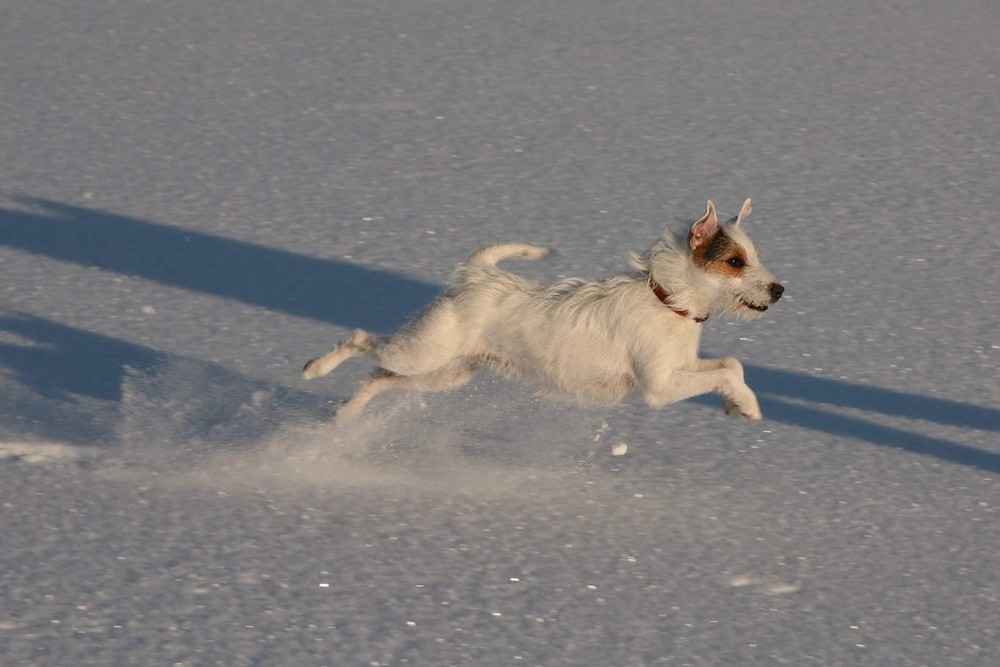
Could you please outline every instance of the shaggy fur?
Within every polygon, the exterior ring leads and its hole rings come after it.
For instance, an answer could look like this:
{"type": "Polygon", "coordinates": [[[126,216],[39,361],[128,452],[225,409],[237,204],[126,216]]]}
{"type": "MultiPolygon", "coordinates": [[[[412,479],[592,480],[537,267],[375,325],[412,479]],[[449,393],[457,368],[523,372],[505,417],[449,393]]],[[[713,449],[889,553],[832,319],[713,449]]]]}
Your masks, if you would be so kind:
{"type": "Polygon", "coordinates": [[[545,288],[495,266],[503,259],[542,259],[549,251],[525,244],[499,244],[480,249],[458,268],[445,294],[395,334],[381,339],[359,329],[346,341],[304,365],[303,378],[311,379],[327,374],[348,358],[362,355],[379,367],[377,371],[337,413],[338,420],[355,416],[376,394],[393,387],[435,392],[463,385],[483,368],[524,379],[552,393],[585,402],[614,404],[637,392],[653,407],[711,392],[722,393],[725,411],[759,421],[761,415],[756,396],[744,382],[742,365],[735,358],[699,359],[700,321],[712,313],[756,318],[781,296],[783,288],[761,264],[755,247],[741,226],[751,207],[748,198],[738,216],[721,226],[712,203],[684,238],[666,234],[644,255],[630,257],[636,272],[599,281],[569,279],[545,288]],[[652,287],[659,285],[666,300],[661,300],[652,287]]]}

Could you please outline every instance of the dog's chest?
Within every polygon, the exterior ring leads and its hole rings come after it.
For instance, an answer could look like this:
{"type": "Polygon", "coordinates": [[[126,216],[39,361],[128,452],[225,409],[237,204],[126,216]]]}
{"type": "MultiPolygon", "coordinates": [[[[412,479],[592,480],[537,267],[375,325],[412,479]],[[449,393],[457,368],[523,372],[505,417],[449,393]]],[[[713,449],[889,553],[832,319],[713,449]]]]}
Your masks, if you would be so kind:
{"type": "Polygon", "coordinates": [[[697,360],[702,329],[702,325],[670,312],[662,316],[644,320],[636,333],[637,340],[635,357],[636,363],[669,368],[681,368],[689,366],[697,360]]]}

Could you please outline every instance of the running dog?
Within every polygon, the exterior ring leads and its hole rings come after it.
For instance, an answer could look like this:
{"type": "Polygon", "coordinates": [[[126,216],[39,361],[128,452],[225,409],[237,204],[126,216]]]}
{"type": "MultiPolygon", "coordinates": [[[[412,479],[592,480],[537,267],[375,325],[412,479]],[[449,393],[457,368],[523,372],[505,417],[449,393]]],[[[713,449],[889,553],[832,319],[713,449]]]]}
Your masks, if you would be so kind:
{"type": "Polygon", "coordinates": [[[508,259],[540,260],[550,253],[544,248],[516,243],[491,245],[477,251],[457,269],[445,293],[394,335],[382,338],[358,329],[348,339],[305,365],[302,376],[307,380],[323,376],[351,357],[364,356],[379,368],[337,412],[336,421],[354,418],[372,398],[386,389],[401,388],[423,391],[440,391],[464,385],[482,368],[522,378],[551,393],[590,403],[617,403],[637,392],[654,408],[714,391],[723,395],[725,412],[757,421],[762,417],[756,396],[744,381],[743,367],[736,358],[702,359],[697,355],[703,322],[713,315],[757,318],[781,297],[785,289],[761,264],[758,251],[742,227],[752,208],[748,198],[737,215],[722,226],[712,202],[686,235],[676,236],[668,232],[643,255],[630,255],[634,272],[600,281],[568,278],[547,288],[496,267],[498,261],[508,259]]]}

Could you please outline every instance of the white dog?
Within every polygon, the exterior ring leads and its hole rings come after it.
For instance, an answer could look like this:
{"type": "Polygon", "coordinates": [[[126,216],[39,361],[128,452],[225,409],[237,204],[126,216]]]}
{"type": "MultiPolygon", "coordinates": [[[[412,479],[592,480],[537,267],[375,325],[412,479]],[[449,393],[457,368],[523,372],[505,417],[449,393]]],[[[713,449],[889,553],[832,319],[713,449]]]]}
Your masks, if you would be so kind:
{"type": "Polygon", "coordinates": [[[702,323],[712,314],[757,317],[781,297],[784,289],[760,263],[757,250],[741,226],[751,209],[748,198],[737,216],[722,226],[710,200],[705,215],[693,224],[685,239],[667,233],[643,256],[630,256],[636,272],[600,281],[569,279],[546,288],[495,267],[502,259],[543,259],[548,250],[524,244],[500,244],[482,248],[459,266],[445,294],[395,334],[381,339],[359,329],[346,341],[304,365],[303,378],[311,379],[327,374],[348,358],[362,355],[380,368],[337,413],[337,421],[354,416],[378,393],[395,387],[435,392],[463,385],[483,368],[521,377],[551,392],[586,402],[617,403],[637,391],[654,407],[711,392],[723,395],[725,412],[761,420],[757,397],[744,381],[743,367],[735,358],[703,359],[697,357],[702,323]]]}

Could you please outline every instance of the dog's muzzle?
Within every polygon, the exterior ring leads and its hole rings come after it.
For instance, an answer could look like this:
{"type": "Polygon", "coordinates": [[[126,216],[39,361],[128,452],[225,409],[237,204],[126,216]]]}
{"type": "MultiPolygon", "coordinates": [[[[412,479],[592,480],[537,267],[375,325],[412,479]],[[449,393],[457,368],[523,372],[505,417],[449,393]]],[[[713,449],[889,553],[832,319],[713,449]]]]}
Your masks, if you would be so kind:
{"type": "Polygon", "coordinates": [[[772,282],[769,286],[768,290],[771,298],[771,303],[775,303],[780,299],[783,294],[785,289],[784,286],[776,282],[772,282]]]}

